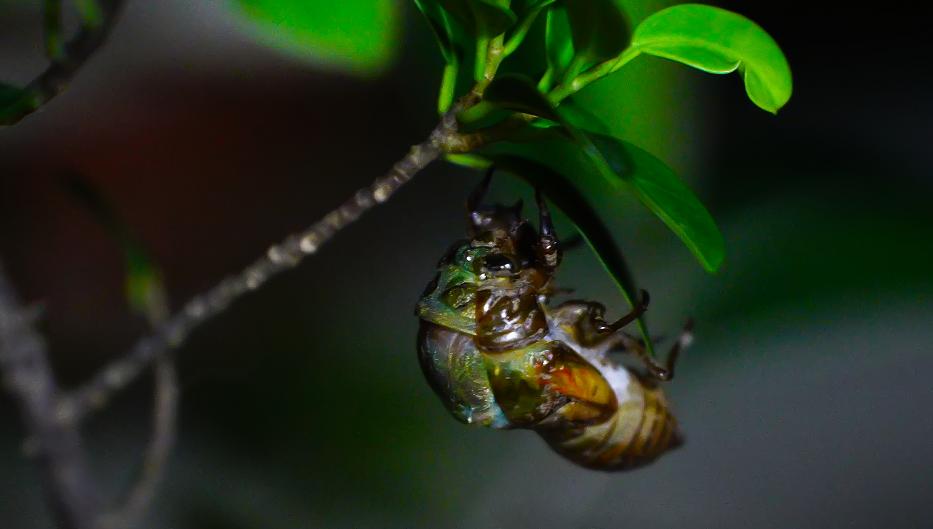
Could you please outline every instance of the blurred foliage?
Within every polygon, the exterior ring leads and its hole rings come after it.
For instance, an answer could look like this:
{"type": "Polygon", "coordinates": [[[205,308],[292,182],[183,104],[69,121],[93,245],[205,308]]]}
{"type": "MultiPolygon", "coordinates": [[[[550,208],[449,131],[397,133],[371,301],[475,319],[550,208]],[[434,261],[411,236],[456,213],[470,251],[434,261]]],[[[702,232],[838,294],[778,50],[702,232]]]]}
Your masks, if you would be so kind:
{"type": "Polygon", "coordinates": [[[17,87],[2,83],[0,83],[0,126],[12,121],[16,117],[20,115],[24,110],[30,108],[31,104],[29,94],[24,90],[17,87]]]}
{"type": "Polygon", "coordinates": [[[96,185],[79,175],[73,173],[63,183],[74,199],[78,201],[103,228],[122,251],[124,263],[124,287],[126,300],[131,310],[144,317],[152,323],[164,318],[167,310],[167,300],[162,275],[143,244],[133,232],[129,225],[118,213],[115,206],[96,185]]]}
{"type": "Polygon", "coordinates": [[[274,47],[304,56],[322,65],[365,75],[371,75],[385,71],[392,63],[398,52],[401,4],[396,0],[350,0],[331,2],[296,0],[233,0],[237,8],[250,20],[256,22],[259,38],[274,47]]]}

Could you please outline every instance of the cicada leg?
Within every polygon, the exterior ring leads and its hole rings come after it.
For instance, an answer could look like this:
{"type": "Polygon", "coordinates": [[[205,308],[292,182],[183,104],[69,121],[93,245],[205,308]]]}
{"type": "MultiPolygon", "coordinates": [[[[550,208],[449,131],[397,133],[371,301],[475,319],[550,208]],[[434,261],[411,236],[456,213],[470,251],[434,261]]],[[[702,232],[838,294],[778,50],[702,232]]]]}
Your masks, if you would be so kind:
{"type": "Polygon", "coordinates": [[[602,334],[606,334],[613,333],[620,330],[627,325],[633,322],[642,316],[647,309],[650,302],[650,297],[647,291],[641,290],[641,298],[638,304],[634,306],[631,312],[612,323],[608,324],[604,322],[595,322],[596,331],[602,334]]]}
{"type": "Polygon", "coordinates": [[[673,378],[675,365],[681,351],[690,345],[693,339],[693,320],[689,318],[680,335],[669,351],[664,362],[660,362],[648,352],[644,344],[632,337],[622,332],[615,333],[621,336],[620,341],[624,347],[626,352],[633,352],[645,366],[651,376],[659,381],[668,381],[673,378]]]}
{"type": "Polygon", "coordinates": [[[599,354],[604,354],[609,350],[624,344],[624,337],[620,331],[624,327],[639,318],[646,310],[650,299],[647,292],[641,291],[641,301],[629,313],[612,323],[608,323],[604,320],[605,308],[602,304],[594,302],[575,300],[565,302],[550,311],[548,315],[552,325],[558,329],[574,343],[593,350],[599,354]]]}
{"type": "Polygon", "coordinates": [[[484,177],[473,191],[472,191],[467,200],[466,205],[467,214],[470,215],[479,209],[489,188],[492,177],[495,171],[495,166],[491,166],[487,171],[484,177]]]}
{"type": "Polygon", "coordinates": [[[662,381],[668,381],[673,377],[675,364],[680,353],[692,340],[692,321],[688,321],[681,335],[672,347],[663,363],[650,354],[643,343],[622,331],[622,328],[638,319],[646,310],[650,299],[647,292],[642,291],[642,299],[630,313],[609,324],[603,318],[605,308],[599,303],[580,301],[570,301],[560,305],[549,314],[549,319],[566,336],[573,342],[589,349],[599,355],[604,355],[610,351],[619,349],[632,353],[644,364],[650,377],[662,381]]]}

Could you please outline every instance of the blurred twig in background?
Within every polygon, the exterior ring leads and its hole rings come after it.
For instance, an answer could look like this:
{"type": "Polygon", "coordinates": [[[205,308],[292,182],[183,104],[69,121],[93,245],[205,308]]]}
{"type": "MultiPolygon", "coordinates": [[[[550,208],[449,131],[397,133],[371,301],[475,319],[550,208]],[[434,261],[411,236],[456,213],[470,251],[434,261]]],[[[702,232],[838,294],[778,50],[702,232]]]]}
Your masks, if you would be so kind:
{"type": "Polygon", "coordinates": [[[61,527],[78,529],[92,527],[99,503],[89,472],[76,423],[64,419],[57,411],[61,395],[48,362],[45,342],[33,325],[36,314],[22,308],[2,268],[0,268],[0,362],[6,387],[18,400],[29,441],[28,451],[36,455],[44,472],[48,496],[58,522],[61,527]]]}
{"type": "MultiPolygon", "coordinates": [[[[171,317],[158,273],[124,224],[99,194],[82,180],[74,178],[70,187],[124,249],[127,269],[127,296],[134,309],[145,316],[155,332],[141,340],[126,354],[104,368],[86,384],[64,395],[57,388],[40,335],[33,330],[5,279],[0,285],[0,351],[9,389],[20,402],[30,435],[38,445],[50,482],[49,493],[63,528],[76,529],[131,527],[141,519],[153,497],[174,442],[178,401],[177,373],[168,351],[181,345],[197,326],[224,311],[233,301],[265,284],[271,277],[293,268],[368,210],[390,198],[403,184],[446,152],[456,151],[463,138],[457,131],[456,113],[477,101],[480,88],[445,114],[426,140],[416,145],[383,176],[301,233],[287,237],[239,274],[226,278],[209,291],[190,300],[171,317]],[[125,387],[155,361],[156,399],[153,436],[138,480],[119,507],[102,514],[96,487],[88,473],[77,427],[93,411],[105,405],[113,393],[125,387]]],[[[101,12],[101,23],[93,33],[87,25],[64,53],[67,58],[60,60],[28,87],[36,104],[3,123],[14,123],[57,94],[68,79],[101,42],[120,2],[110,2],[101,12]]],[[[47,47],[51,55],[55,55],[60,5],[47,1],[47,47]]]]}
{"type": "MultiPolygon", "coordinates": [[[[80,529],[96,527],[105,528],[133,527],[141,520],[155,494],[175,439],[179,390],[174,360],[165,351],[155,356],[155,402],[152,439],[146,452],[139,476],[118,505],[104,511],[97,487],[87,468],[86,458],[80,442],[79,421],[73,413],[69,413],[68,397],[58,389],[48,361],[43,340],[31,324],[34,316],[21,310],[11,288],[0,270],[0,362],[8,388],[20,402],[33,450],[42,459],[46,471],[50,498],[62,527],[80,529]]],[[[123,249],[126,269],[126,294],[132,309],[146,318],[154,329],[168,318],[168,304],[161,277],[135,237],[100,193],[81,177],[73,176],[67,182],[68,187],[123,249]]]]}
{"type": "Polygon", "coordinates": [[[44,0],[43,5],[44,18],[45,49],[50,62],[49,66],[23,89],[0,85],[0,94],[6,104],[6,110],[0,114],[0,126],[12,125],[39,109],[63,91],[76,73],[88,59],[107,39],[124,4],[124,0],[80,0],[76,2],[80,17],[80,27],[73,39],[64,44],[62,40],[62,9],[61,0],[44,0]]]}
{"type": "MultiPolygon", "coordinates": [[[[133,527],[142,519],[155,495],[175,441],[179,394],[177,373],[174,360],[168,352],[164,351],[154,358],[155,385],[152,439],[146,452],[136,483],[129,488],[123,501],[100,518],[99,526],[103,529],[133,527]]],[[[90,183],[76,174],[66,180],[65,184],[75,198],[79,200],[108,232],[113,240],[123,249],[126,275],[125,282],[125,296],[132,309],[146,320],[152,330],[158,328],[169,316],[169,305],[161,274],[138,239],[114,209],[109,201],[90,183]]],[[[73,414],[64,411],[68,408],[66,399],[58,411],[62,416],[73,418],[73,414]]]]}

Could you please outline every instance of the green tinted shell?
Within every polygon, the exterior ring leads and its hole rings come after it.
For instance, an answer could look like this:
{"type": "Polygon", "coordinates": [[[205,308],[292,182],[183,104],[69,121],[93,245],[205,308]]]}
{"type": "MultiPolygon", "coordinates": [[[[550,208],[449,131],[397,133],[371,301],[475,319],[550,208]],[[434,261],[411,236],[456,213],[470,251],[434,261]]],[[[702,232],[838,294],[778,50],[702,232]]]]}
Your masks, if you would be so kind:
{"type": "Polygon", "coordinates": [[[485,357],[475,346],[476,320],[475,300],[478,280],[473,264],[489,250],[482,248],[473,248],[465,241],[452,249],[439,265],[438,275],[428,288],[419,302],[416,311],[421,320],[418,344],[419,360],[428,382],[454,417],[463,422],[496,428],[507,428],[509,423],[496,401],[489,383],[485,357]]]}
{"type": "Polygon", "coordinates": [[[475,295],[479,280],[474,265],[480,258],[489,252],[488,248],[472,247],[468,241],[464,241],[449,251],[440,263],[437,277],[429,286],[417,306],[416,313],[423,320],[471,335],[476,335],[475,295]]]}

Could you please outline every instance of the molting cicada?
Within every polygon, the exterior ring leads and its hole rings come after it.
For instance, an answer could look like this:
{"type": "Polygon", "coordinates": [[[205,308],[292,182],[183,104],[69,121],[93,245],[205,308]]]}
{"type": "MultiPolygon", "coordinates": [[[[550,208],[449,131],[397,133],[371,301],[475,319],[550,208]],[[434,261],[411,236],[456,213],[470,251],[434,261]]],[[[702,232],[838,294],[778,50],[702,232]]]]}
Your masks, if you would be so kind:
{"type": "Polygon", "coordinates": [[[523,218],[521,202],[511,207],[481,205],[491,178],[491,171],[467,200],[470,239],[457,242],[440,261],[436,278],[429,284],[416,308],[421,321],[418,343],[419,360],[427,380],[451,413],[463,423],[503,429],[518,428],[535,430],[557,452],[580,465],[601,470],[622,470],[645,464],[681,443],[677,425],[658,382],[671,379],[676,356],[691,340],[689,322],[662,365],[647,353],[643,343],[621,329],[641,316],[649,302],[647,292],[641,291],[641,300],[630,313],[611,323],[604,320],[605,308],[599,303],[576,300],[550,307],[549,300],[555,291],[553,278],[563,255],[547,207],[540,193],[536,193],[539,216],[539,231],[523,218]],[[612,361],[608,353],[618,351],[634,354],[645,368],[624,367],[612,361]]]}

